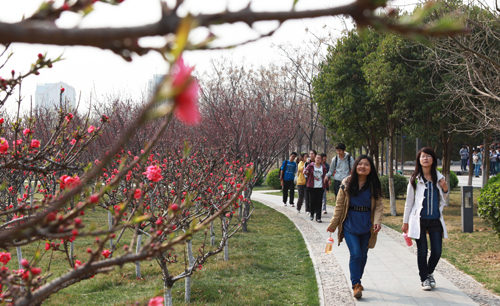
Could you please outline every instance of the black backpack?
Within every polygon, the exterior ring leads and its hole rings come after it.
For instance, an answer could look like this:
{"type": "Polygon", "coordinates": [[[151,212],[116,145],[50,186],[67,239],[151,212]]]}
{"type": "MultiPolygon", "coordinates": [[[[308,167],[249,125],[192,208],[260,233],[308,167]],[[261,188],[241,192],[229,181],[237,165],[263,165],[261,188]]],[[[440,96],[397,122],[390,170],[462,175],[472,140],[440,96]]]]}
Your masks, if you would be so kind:
{"type": "MultiPolygon", "coordinates": [[[[348,159],[348,162],[349,172],[351,172],[351,164],[350,159],[351,161],[350,155],[347,155],[348,159]]],[[[335,172],[337,168],[338,157],[337,155],[335,158],[335,172]]]]}

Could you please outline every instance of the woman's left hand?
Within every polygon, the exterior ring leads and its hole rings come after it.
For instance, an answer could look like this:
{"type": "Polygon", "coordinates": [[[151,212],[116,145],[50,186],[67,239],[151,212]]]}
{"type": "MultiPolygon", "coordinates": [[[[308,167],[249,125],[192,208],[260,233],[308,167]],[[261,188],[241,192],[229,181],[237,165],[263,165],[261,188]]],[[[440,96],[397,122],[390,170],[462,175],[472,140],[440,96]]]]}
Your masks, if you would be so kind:
{"type": "Polygon", "coordinates": [[[380,231],[381,230],[381,226],[380,224],[376,224],[372,227],[374,228],[374,233],[376,233],[380,231]]]}
{"type": "Polygon", "coordinates": [[[447,193],[448,191],[448,187],[446,182],[444,178],[443,178],[438,182],[442,189],[444,193],[447,193]]]}

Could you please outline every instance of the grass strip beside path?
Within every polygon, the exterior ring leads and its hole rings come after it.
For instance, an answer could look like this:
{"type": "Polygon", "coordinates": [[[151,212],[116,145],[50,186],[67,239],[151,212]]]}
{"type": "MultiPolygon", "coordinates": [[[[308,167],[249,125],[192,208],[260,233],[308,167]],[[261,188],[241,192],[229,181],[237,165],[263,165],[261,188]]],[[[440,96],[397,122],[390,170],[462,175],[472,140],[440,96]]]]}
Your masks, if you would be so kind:
{"type": "MultiPolygon", "coordinates": [[[[238,232],[229,241],[229,262],[224,262],[222,253],[212,257],[202,270],[195,273],[192,279],[192,296],[190,305],[319,305],[318,288],[314,268],[301,233],[287,217],[260,203],[254,202],[256,208],[248,225],[249,233],[238,232]]],[[[158,294],[162,289],[161,273],[155,261],[141,263],[143,280],[136,280],[134,273],[134,266],[129,264],[106,275],[98,275],[93,279],[83,281],[52,296],[44,305],[79,305],[129,305],[137,301],[145,302],[151,297],[158,294]]],[[[173,288],[174,305],[184,305],[184,281],[178,281],[173,288]]],[[[107,215],[102,214],[102,223],[107,215]]]]}

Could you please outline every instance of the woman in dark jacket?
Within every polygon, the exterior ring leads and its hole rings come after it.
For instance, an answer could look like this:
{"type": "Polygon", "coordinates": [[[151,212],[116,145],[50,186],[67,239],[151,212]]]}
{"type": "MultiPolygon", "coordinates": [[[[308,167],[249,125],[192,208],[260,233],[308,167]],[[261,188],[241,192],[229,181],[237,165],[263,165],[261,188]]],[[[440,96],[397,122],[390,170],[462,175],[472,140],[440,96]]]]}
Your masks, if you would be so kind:
{"type": "Polygon", "coordinates": [[[326,186],[323,182],[327,172],[326,167],[322,163],[322,159],[321,155],[316,155],[314,162],[309,164],[304,170],[303,173],[307,176],[307,180],[306,185],[310,200],[309,204],[310,214],[310,221],[314,220],[314,217],[316,213],[316,221],[321,224],[321,209],[323,194],[324,190],[326,186]]]}
{"type": "Polygon", "coordinates": [[[381,185],[372,159],[366,155],[362,155],[354,162],[352,175],[344,179],[341,185],[336,201],[336,205],[333,216],[326,231],[333,232],[338,226],[338,238],[339,244],[345,238],[350,254],[349,266],[354,298],[361,298],[363,287],[361,284],[361,280],[367,260],[368,248],[372,248],[375,246],[378,231],[380,231],[383,214],[383,206],[381,190],[381,185]]]}

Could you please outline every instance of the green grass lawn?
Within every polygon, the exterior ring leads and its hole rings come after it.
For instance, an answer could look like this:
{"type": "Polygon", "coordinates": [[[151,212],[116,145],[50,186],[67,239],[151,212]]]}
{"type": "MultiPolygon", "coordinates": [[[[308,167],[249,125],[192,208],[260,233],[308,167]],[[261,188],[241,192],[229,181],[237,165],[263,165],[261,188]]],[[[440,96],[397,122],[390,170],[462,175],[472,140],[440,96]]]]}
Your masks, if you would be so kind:
{"type": "MultiPolygon", "coordinates": [[[[239,232],[229,240],[229,262],[224,262],[222,253],[212,257],[202,270],[195,273],[193,277],[191,305],[319,305],[318,289],[314,269],[303,238],[292,222],[283,215],[264,205],[254,202],[256,208],[249,223],[249,233],[239,232]]],[[[142,279],[136,279],[133,264],[128,264],[106,275],[102,274],[76,284],[57,293],[47,300],[44,305],[107,305],[130,305],[136,301],[145,302],[151,297],[162,293],[162,285],[161,272],[154,260],[141,263],[142,279]]],[[[65,258],[57,253],[53,260],[51,272],[58,276],[69,269],[65,258]]],[[[184,304],[184,281],[178,281],[172,289],[175,305],[184,304]]],[[[106,215],[104,211],[90,212],[85,217],[87,222],[105,226],[106,215]]],[[[80,238],[75,241],[75,252],[81,259],[85,258],[85,249],[90,238],[80,238]]],[[[28,258],[35,252],[35,247],[23,247],[23,254],[28,258]]],[[[183,268],[183,264],[173,264],[171,270],[180,272],[183,268]]],[[[9,268],[16,268],[15,253],[13,251],[13,259],[9,264],[9,268]]],[[[47,252],[41,266],[45,268],[49,254],[47,252]]],[[[128,234],[122,245],[130,243],[130,234],[128,234]]],[[[200,241],[195,239],[192,245],[196,246],[200,241]]]]}

